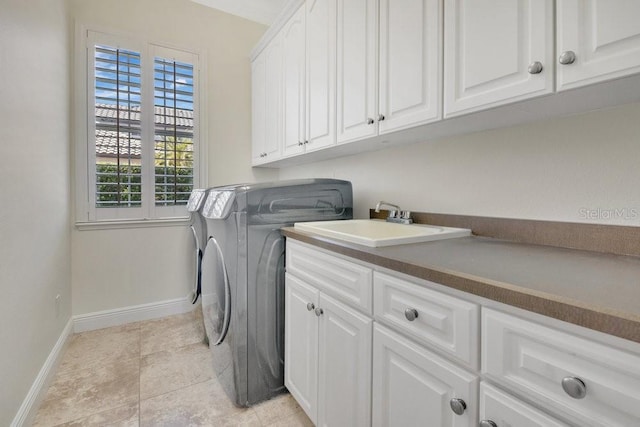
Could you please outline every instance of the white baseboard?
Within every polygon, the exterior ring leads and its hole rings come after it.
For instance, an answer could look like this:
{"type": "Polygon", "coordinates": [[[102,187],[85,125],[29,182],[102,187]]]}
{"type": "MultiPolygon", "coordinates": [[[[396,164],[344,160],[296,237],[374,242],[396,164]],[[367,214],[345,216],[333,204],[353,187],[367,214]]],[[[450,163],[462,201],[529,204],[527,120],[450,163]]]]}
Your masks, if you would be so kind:
{"type": "Polygon", "coordinates": [[[172,315],[186,313],[192,311],[195,307],[191,302],[191,297],[185,297],[176,299],[114,309],[73,316],[73,327],[74,333],[105,328],[144,320],[148,320],[172,315]]]}
{"type": "Polygon", "coordinates": [[[70,318],[38,374],[11,424],[11,427],[19,427],[31,425],[41,402],[55,373],[68,339],[72,332],[73,326],[73,318],[70,318]]]}

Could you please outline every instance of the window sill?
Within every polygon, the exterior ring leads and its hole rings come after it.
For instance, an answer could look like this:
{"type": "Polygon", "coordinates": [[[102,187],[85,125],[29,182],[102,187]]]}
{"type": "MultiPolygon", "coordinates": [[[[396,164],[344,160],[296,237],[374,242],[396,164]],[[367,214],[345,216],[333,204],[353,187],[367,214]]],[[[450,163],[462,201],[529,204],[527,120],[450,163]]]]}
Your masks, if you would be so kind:
{"type": "Polygon", "coordinates": [[[121,220],[108,220],[88,222],[76,222],[75,225],[76,229],[80,231],[93,230],[116,229],[148,228],[157,227],[182,227],[190,224],[190,219],[187,217],[183,217],[179,218],[157,219],[143,219],[121,220]]]}

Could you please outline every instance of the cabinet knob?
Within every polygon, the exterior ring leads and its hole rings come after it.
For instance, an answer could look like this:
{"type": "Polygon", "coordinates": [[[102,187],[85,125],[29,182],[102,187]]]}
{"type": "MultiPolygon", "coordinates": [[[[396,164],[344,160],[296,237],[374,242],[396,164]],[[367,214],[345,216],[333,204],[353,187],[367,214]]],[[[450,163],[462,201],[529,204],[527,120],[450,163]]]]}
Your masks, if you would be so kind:
{"type": "Polygon", "coordinates": [[[321,308],[315,308],[315,312],[316,316],[320,317],[323,313],[323,309],[321,308]]]}
{"type": "Polygon", "coordinates": [[[383,114],[379,114],[377,119],[379,120],[377,121],[381,121],[385,120],[385,116],[383,114]]]}
{"type": "Polygon", "coordinates": [[[417,317],[418,319],[418,312],[416,309],[412,308],[407,308],[404,313],[407,320],[410,321],[414,321],[417,317]]]}
{"type": "Polygon", "coordinates": [[[307,140],[306,139],[303,143],[304,145],[309,144],[309,141],[307,140]]]}
{"type": "Polygon", "coordinates": [[[306,307],[308,311],[310,311],[314,310],[315,306],[313,303],[309,302],[310,303],[307,303],[306,307]]]}
{"type": "Polygon", "coordinates": [[[490,420],[481,420],[479,423],[479,427],[497,427],[497,425],[494,421],[490,420]]]}
{"type": "Polygon", "coordinates": [[[541,62],[537,61],[533,62],[528,66],[528,72],[531,74],[538,74],[542,72],[543,68],[543,66],[541,62]]]}
{"type": "Polygon", "coordinates": [[[372,118],[368,118],[367,120],[367,124],[370,125],[375,123],[375,120],[372,118]]]}
{"type": "Polygon", "coordinates": [[[583,380],[577,377],[565,377],[562,381],[562,387],[567,394],[571,397],[575,399],[583,399],[586,395],[586,385],[583,380]]]}
{"type": "Polygon", "coordinates": [[[304,142],[300,141],[298,142],[298,146],[300,146],[304,145],[304,142]]]}
{"type": "Polygon", "coordinates": [[[458,415],[462,415],[465,411],[467,407],[467,406],[464,400],[457,398],[452,398],[450,401],[450,406],[453,412],[458,415]]]}
{"type": "Polygon", "coordinates": [[[576,55],[575,52],[569,50],[564,52],[560,55],[559,60],[560,64],[567,65],[574,63],[576,59],[576,55]]]}

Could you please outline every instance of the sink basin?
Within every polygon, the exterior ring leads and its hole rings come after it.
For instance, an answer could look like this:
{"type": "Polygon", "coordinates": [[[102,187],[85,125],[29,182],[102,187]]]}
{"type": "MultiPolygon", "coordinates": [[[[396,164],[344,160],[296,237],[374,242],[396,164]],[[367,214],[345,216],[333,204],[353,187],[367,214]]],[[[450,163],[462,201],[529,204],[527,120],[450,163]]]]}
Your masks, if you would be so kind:
{"type": "Polygon", "coordinates": [[[299,230],[311,232],[336,239],[372,247],[379,247],[422,242],[469,236],[472,230],[466,229],[416,224],[407,225],[387,222],[382,220],[373,220],[357,219],[355,220],[326,221],[294,223],[294,227],[299,230]]]}

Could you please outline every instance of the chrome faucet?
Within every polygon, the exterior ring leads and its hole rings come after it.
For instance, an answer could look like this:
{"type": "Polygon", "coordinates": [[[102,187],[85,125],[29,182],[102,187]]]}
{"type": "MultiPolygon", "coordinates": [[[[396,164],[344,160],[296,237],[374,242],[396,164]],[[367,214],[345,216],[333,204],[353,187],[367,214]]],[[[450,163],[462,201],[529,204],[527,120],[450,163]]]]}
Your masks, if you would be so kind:
{"type": "Polygon", "coordinates": [[[401,223],[404,224],[410,224],[414,221],[411,218],[411,212],[401,210],[399,206],[394,204],[383,201],[381,201],[376,204],[375,212],[380,213],[380,209],[383,205],[394,209],[388,211],[388,215],[386,219],[387,222],[401,223]]]}

